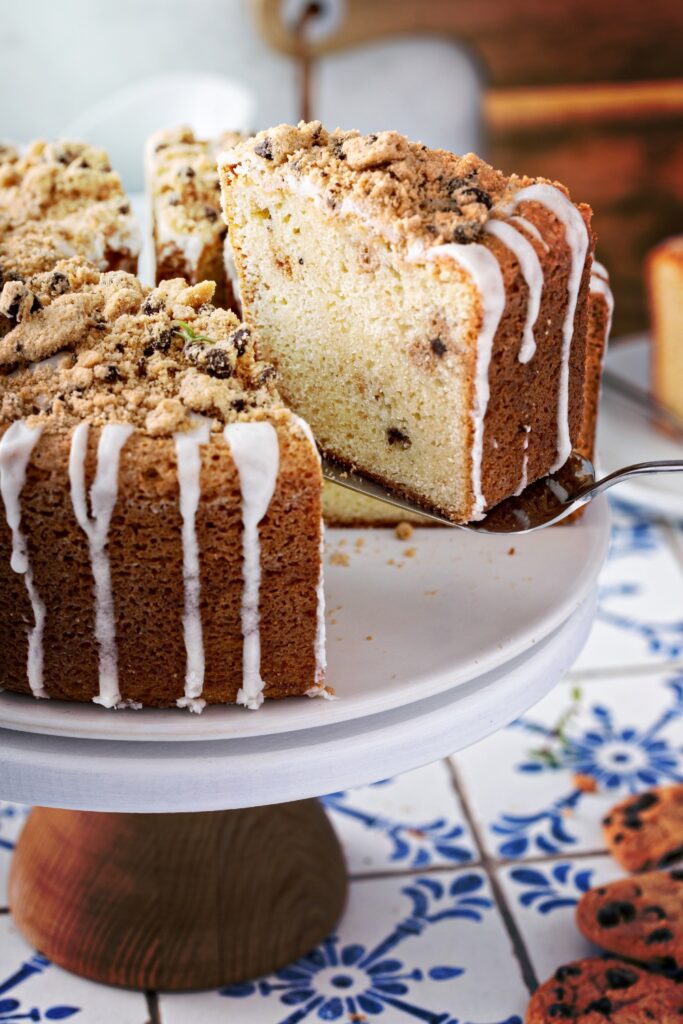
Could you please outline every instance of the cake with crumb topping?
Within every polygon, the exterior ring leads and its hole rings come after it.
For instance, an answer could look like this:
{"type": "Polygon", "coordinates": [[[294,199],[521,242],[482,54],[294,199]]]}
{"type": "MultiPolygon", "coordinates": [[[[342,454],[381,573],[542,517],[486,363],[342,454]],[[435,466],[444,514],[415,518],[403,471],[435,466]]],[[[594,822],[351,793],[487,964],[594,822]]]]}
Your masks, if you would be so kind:
{"type": "Polygon", "coordinates": [[[146,183],[151,215],[155,279],[157,283],[180,275],[192,283],[211,279],[217,284],[213,303],[239,312],[238,295],[229,247],[226,243],[227,229],[221,215],[220,188],[216,164],[216,154],[239,141],[242,136],[235,132],[227,132],[217,138],[209,140],[197,138],[190,127],[182,127],[157,131],[147,141],[145,152],[146,183]]]}
{"type": "Polygon", "coordinates": [[[544,180],[504,175],[471,154],[461,157],[409,141],[394,131],[371,134],[325,130],[318,121],[280,126],[238,144],[219,156],[224,213],[239,276],[244,318],[255,334],[259,353],[277,367],[283,400],[308,420],[321,447],[328,453],[457,522],[480,518],[496,503],[563,464],[580,439],[585,403],[589,282],[594,244],[589,206],[573,204],[564,186],[544,180]]]}
{"type": "Polygon", "coordinates": [[[683,421],[683,235],[665,240],[650,253],[647,262],[647,275],[652,332],[651,347],[651,371],[652,391],[656,399],[683,421]]]}
{"type": "Polygon", "coordinates": [[[321,555],[321,475],[318,455],[307,424],[285,408],[275,389],[272,366],[256,358],[250,332],[231,312],[211,305],[214,284],[168,280],[152,290],[124,271],[104,272],[73,258],[26,279],[5,281],[0,297],[0,313],[9,327],[0,345],[0,688],[34,696],[96,702],[106,707],[179,705],[198,712],[207,703],[236,702],[256,709],[265,698],[324,692],[324,630],[321,555]]]}
{"type": "MultiPolygon", "coordinates": [[[[101,270],[121,270],[136,273],[140,246],[139,231],[119,176],[113,169],[104,150],[84,143],[73,141],[48,142],[41,140],[31,143],[22,155],[14,146],[0,146],[0,282],[50,270],[61,260],[75,256],[84,258],[101,270]]],[[[5,325],[0,322],[0,334],[5,325]]]]}

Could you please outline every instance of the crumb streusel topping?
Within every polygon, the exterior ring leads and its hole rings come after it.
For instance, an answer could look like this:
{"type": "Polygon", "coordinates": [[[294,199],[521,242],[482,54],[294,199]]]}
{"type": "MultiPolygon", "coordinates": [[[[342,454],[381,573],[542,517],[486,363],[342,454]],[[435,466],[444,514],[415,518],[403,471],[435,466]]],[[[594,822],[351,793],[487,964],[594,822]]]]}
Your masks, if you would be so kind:
{"type": "Polygon", "coordinates": [[[134,275],[118,271],[102,273],[76,257],[23,281],[6,281],[0,294],[0,318],[10,329],[0,340],[0,425],[19,419],[60,430],[86,419],[95,424],[128,422],[154,436],[164,436],[191,427],[193,412],[214,418],[216,430],[224,423],[251,417],[258,408],[282,408],[273,385],[274,369],[256,359],[249,331],[231,312],[211,306],[214,282],[189,285],[182,279],[167,280],[154,289],[143,286],[134,275]]]}
{"type": "Polygon", "coordinates": [[[158,132],[150,138],[147,148],[149,187],[156,209],[156,214],[165,235],[170,238],[177,234],[195,234],[198,230],[210,237],[224,238],[227,230],[221,216],[220,185],[216,163],[217,154],[225,149],[234,145],[243,137],[238,132],[228,132],[213,140],[201,140],[196,138],[191,128],[183,126],[158,132]]]}
{"type": "Polygon", "coordinates": [[[49,143],[39,139],[30,145],[23,156],[13,146],[0,147],[0,273],[5,279],[35,273],[54,265],[55,260],[78,255],[102,266],[108,250],[136,255],[139,250],[139,232],[119,177],[112,169],[105,151],[81,142],[62,141],[49,143]]]}
{"type": "Polygon", "coordinates": [[[330,210],[359,209],[375,222],[383,224],[392,240],[406,245],[416,241],[429,245],[451,242],[468,243],[479,239],[492,210],[532,179],[507,177],[471,153],[460,157],[443,150],[433,150],[420,143],[411,142],[394,130],[362,135],[356,131],[328,131],[317,121],[292,126],[284,124],[243,141],[219,156],[219,165],[235,168],[237,174],[241,164],[256,174],[274,168],[320,192],[330,210]]]}

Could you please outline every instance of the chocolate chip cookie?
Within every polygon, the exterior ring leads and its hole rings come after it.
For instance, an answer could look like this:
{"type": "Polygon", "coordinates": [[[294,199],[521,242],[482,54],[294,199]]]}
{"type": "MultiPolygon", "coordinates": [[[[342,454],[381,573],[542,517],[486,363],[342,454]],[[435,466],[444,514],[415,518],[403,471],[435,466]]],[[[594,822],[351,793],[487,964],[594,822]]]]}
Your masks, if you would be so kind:
{"type": "Polygon", "coordinates": [[[603,820],[604,834],[609,851],[627,871],[639,871],[668,865],[683,857],[683,785],[674,785],[667,787],[659,787],[628,798],[615,806],[603,820]]]}
{"type": "Polygon", "coordinates": [[[559,967],[553,977],[540,986],[531,999],[527,1010],[526,1024],[556,1024],[567,1021],[585,1024],[680,1024],[683,1019],[683,988],[668,978],[650,973],[639,967],[611,958],[588,958],[559,967]]]}
{"type": "Polygon", "coordinates": [[[669,872],[661,871],[647,872],[632,878],[618,880],[607,885],[592,889],[583,895],[577,907],[576,916],[578,927],[588,939],[609,952],[638,961],[677,976],[683,966],[683,868],[669,872]]]}

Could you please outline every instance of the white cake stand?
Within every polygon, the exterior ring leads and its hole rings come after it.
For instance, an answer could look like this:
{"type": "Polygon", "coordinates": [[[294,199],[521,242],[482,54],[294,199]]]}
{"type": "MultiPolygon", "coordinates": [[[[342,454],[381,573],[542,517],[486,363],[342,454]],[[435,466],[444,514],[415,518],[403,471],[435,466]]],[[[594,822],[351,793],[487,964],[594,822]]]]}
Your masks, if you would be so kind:
{"type": "Polygon", "coordinates": [[[211,988],[271,971],[308,951],[335,925],[343,906],[346,876],[339,846],[315,796],[380,779],[441,758],[503,727],[546,694],[577,657],[592,622],[596,581],[608,544],[608,506],[600,501],[576,524],[525,538],[488,538],[444,530],[421,530],[403,544],[387,531],[329,531],[328,550],[349,554],[349,564],[330,567],[327,580],[330,678],[342,698],[336,702],[302,699],[267,705],[256,714],[233,708],[213,708],[198,717],[172,712],[120,712],[0,695],[0,797],[41,805],[30,816],[13,861],[9,897],[14,917],[29,941],[60,965],[96,980],[139,988],[211,988]]]}

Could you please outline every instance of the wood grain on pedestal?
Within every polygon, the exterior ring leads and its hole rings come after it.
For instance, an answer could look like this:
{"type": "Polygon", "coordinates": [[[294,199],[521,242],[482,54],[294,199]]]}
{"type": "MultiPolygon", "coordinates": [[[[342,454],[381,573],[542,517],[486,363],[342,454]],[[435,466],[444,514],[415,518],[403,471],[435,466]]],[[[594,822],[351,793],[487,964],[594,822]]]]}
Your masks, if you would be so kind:
{"type": "Polygon", "coordinates": [[[38,808],[31,813],[16,850],[9,882],[10,907],[17,925],[29,942],[60,966],[93,980],[133,988],[178,990],[215,987],[259,976],[291,962],[314,947],[336,924],[342,910],[346,891],[345,867],[338,842],[319,802],[310,800],[262,808],[191,814],[110,814],[38,808]]]}

